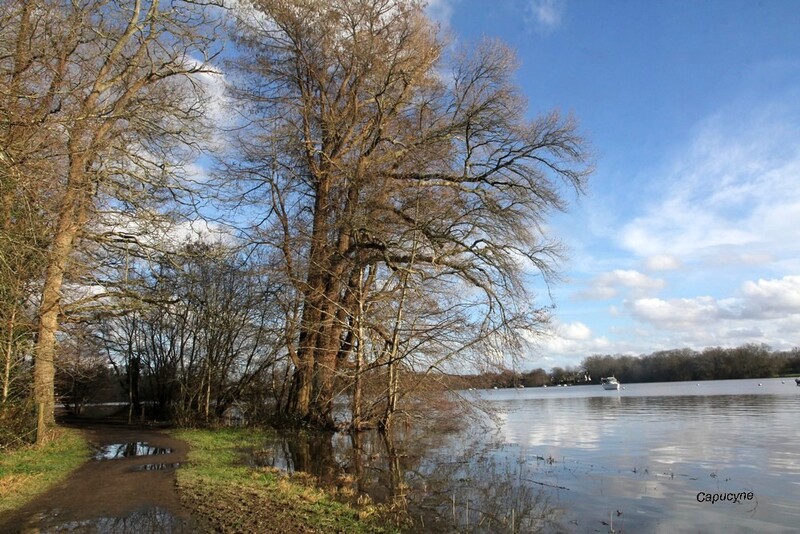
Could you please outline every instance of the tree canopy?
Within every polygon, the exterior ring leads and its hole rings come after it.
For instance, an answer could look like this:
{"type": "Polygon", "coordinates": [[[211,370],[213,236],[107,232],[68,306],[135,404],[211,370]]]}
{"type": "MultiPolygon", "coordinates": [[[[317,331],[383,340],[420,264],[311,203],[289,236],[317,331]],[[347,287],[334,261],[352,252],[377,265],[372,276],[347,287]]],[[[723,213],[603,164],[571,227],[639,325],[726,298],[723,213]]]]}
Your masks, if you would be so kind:
{"type": "Polygon", "coordinates": [[[415,0],[242,0],[222,8],[211,2],[142,0],[0,1],[0,168],[1,188],[0,332],[4,349],[4,404],[13,383],[38,406],[38,439],[44,440],[54,417],[56,369],[62,352],[68,376],[76,375],[79,355],[104,353],[137,411],[147,397],[166,411],[209,419],[245,398],[295,422],[332,428],[334,399],[343,393],[351,398],[351,424],[391,426],[394,415],[425,380],[463,362],[498,359],[519,351],[522,331],[538,330],[548,319],[547,309],[530,290],[526,277],[553,275],[561,248],[544,228],[551,211],[565,209],[569,195],[582,193],[591,170],[591,154],[572,117],[553,111],[534,116],[513,80],[516,64],[512,50],[497,40],[451,46],[415,0]],[[177,237],[189,216],[224,229],[217,240],[177,237]],[[214,180],[189,172],[209,164],[208,138],[216,139],[214,180]],[[214,123],[213,109],[234,115],[230,130],[214,123]],[[67,338],[78,332],[92,346],[80,351],[67,338]],[[224,102],[209,87],[224,80],[228,88],[224,102]]]}
{"type": "MultiPolygon", "coordinates": [[[[499,41],[485,41],[472,48],[447,49],[419,3],[389,0],[343,0],[322,4],[305,1],[255,1],[238,18],[236,41],[245,52],[235,62],[234,93],[248,110],[250,122],[236,140],[237,155],[227,169],[232,180],[248,182],[261,236],[278,252],[281,269],[298,296],[300,312],[286,339],[294,370],[288,414],[323,426],[330,425],[335,376],[355,352],[373,352],[371,367],[385,366],[390,378],[399,362],[427,351],[431,357],[416,363],[433,369],[440,358],[470,348],[487,354],[512,349],[521,329],[538,327],[545,317],[542,309],[532,305],[522,277],[527,269],[549,274],[558,249],[540,230],[547,214],[564,206],[563,186],[581,192],[590,170],[589,155],[572,119],[553,112],[529,121],[525,102],[512,80],[515,64],[513,53],[499,41]]],[[[386,385],[389,406],[396,391],[391,378],[386,385]]]]}

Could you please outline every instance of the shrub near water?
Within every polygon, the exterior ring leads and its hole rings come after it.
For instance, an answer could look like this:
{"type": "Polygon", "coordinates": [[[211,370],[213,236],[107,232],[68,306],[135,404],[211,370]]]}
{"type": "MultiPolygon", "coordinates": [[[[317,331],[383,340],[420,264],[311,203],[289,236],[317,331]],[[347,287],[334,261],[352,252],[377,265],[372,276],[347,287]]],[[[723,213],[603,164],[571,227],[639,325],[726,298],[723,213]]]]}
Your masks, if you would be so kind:
{"type": "Polygon", "coordinates": [[[23,505],[34,497],[46,491],[64,479],[75,469],[88,459],[89,449],[79,430],[58,429],[52,440],[46,445],[39,447],[28,445],[11,451],[7,451],[0,455],[0,513],[15,509],[23,505]]]}
{"type": "Polygon", "coordinates": [[[368,505],[357,508],[338,502],[322,490],[312,486],[312,481],[299,482],[303,477],[293,478],[271,468],[247,467],[243,459],[247,452],[260,448],[268,436],[264,431],[241,430],[182,430],[172,433],[177,438],[187,441],[190,446],[188,462],[176,472],[184,503],[200,520],[208,522],[214,530],[225,532],[279,532],[283,533],[308,532],[388,533],[401,531],[381,519],[379,507],[368,505]]]}

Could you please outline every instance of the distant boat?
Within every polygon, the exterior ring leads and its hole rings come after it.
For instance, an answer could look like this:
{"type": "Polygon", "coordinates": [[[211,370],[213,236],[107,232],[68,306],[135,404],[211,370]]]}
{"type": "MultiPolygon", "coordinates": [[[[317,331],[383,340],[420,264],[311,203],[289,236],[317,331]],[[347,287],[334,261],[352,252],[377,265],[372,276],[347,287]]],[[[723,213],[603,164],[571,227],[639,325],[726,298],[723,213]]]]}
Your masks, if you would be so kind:
{"type": "Polygon", "coordinates": [[[612,376],[612,377],[601,378],[601,384],[604,390],[619,390],[620,386],[619,382],[616,378],[612,376]]]}

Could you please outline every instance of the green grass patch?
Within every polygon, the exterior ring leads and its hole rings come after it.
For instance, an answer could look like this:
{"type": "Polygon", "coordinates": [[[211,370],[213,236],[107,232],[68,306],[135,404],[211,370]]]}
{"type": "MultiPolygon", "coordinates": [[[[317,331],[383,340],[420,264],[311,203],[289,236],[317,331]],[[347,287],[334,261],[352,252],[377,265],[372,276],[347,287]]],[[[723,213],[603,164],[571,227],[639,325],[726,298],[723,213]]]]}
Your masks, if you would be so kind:
{"type": "Polygon", "coordinates": [[[76,430],[60,428],[52,440],[46,445],[39,447],[32,445],[6,452],[0,458],[0,513],[18,508],[65,479],[74,470],[87,460],[89,453],[88,445],[80,432],[76,430]]]}
{"type": "Polygon", "coordinates": [[[288,533],[305,532],[380,533],[401,532],[400,528],[391,523],[385,509],[367,502],[357,507],[337,500],[333,495],[315,486],[312,477],[300,475],[292,476],[274,469],[247,466],[244,460],[247,453],[261,448],[269,436],[268,431],[227,429],[223,430],[175,430],[171,435],[190,444],[189,461],[176,472],[184,504],[191,509],[197,518],[208,523],[213,530],[224,532],[275,532],[288,533]]]}

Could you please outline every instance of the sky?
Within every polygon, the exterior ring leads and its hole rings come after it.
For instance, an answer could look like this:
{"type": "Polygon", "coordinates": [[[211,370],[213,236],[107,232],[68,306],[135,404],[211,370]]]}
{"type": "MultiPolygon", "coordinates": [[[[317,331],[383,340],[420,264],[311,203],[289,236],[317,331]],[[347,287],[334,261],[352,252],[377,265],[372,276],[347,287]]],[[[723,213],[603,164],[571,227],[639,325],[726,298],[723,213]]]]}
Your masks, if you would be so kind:
{"type": "Polygon", "coordinates": [[[531,117],[556,108],[575,115],[596,156],[596,168],[585,196],[572,197],[568,212],[551,217],[549,231],[567,247],[567,258],[560,266],[563,281],[538,294],[539,304],[555,306],[550,335],[538,340],[527,367],[577,366],[587,356],[598,354],[645,354],[675,348],[731,347],[753,342],[781,350],[800,346],[800,4],[794,0],[656,1],[566,0],[430,0],[427,11],[458,42],[498,36],[516,50],[521,65],[516,79],[528,99],[531,117]]]}

